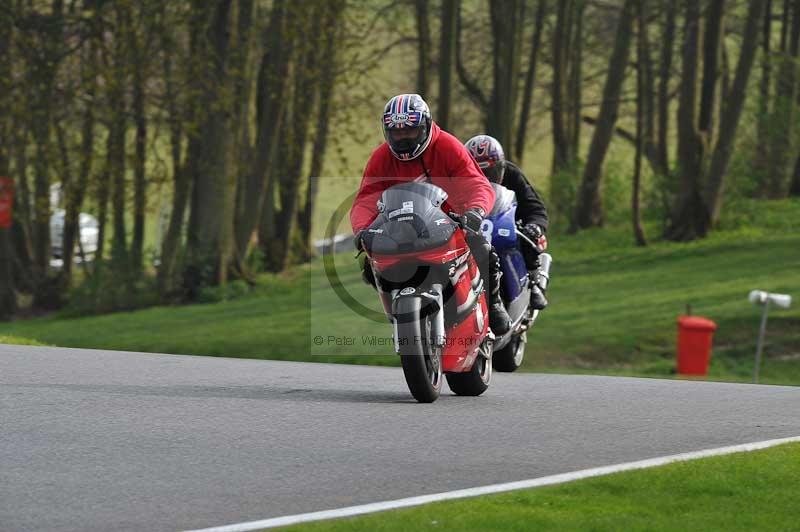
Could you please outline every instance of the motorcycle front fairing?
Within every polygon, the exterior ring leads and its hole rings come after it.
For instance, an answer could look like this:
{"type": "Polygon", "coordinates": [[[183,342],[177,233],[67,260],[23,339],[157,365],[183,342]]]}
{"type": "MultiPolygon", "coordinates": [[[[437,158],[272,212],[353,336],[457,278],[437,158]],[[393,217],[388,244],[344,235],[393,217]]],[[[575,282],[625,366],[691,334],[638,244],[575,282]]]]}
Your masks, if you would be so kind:
{"type": "Polygon", "coordinates": [[[381,300],[388,318],[394,322],[393,303],[398,297],[426,297],[432,301],[439,299],[445,331],[439,341],[443,342],[442,363],[444,372],[463,372],[471,368],[482,339],[488,332],[488,316],[477,267],[469,252],[463,233],[452,219],[441,210],[448,195],[440,188],[430,184],[412,182],[398,185],[384,191],[378,204],[379,215],[365,233],[364,244],[372,267],[375,272],[381,300]]]}

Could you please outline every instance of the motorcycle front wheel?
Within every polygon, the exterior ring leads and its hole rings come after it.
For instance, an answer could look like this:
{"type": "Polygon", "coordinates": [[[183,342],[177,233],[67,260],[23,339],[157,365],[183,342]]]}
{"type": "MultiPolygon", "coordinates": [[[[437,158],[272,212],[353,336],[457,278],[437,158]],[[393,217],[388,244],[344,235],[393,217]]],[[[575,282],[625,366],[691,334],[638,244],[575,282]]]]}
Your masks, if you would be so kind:
{"type": "Polygon", "coordinates": [[[431,340],[431,317],[421,312],[421,300],[415,297],[400,299],[397,304],[396,314],[398,338],[402,367],[408,387],[412,395],[420,403],[432,403],[439,397],[442,385],[442,378],[441,347],[434,346],[431,340]]]}
{"type": "Polygon", "coordinates": [[[514,336],[505,346],[494,353],[493,358],[494,369],[500,372],[514,372],[522,365],[524,358],[527,341],[526,331],[514,336]]]}

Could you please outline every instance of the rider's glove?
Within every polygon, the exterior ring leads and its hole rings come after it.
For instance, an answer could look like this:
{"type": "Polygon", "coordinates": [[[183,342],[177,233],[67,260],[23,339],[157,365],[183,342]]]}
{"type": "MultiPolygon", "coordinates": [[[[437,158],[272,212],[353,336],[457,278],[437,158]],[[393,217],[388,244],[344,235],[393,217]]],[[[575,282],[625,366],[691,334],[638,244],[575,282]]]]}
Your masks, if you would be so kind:
{"type": "Polygon", "coordinates": [[[356,251],[360,253],[364,250],[363,245],[363,238],[366,234],[366,230],[362,229],[357,232],[354,239],[354,244],[356,251]]]}
{"type": "Polygon", "coordinates": [[[524,224],[523,232],[528,238],[536,244],[537,250],[540,253],[547,249],[547,240],[543,229],[538,224],[532,223],[524,224]]]}
{"type": "Polygon", "coordinates": [[[544,235],[544,231],[542,229],[538,224],[533,223],[529,223],[524,225],[523,230],[526,236],[535,242],[544,235]]]}
{"type": "Polygon", "coordinates": [[[485,213],[482,209],[477,207],[467,210],[460,218],[460,222],[463,228],[472,233],[479,233],[485,213]]]}

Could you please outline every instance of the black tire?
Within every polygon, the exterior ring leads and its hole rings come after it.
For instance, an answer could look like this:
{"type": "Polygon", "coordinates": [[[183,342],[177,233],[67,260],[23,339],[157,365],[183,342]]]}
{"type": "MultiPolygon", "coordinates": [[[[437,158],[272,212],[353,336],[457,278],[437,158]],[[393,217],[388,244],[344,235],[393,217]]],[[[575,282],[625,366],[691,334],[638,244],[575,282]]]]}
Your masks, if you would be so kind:
{"type": "Polygon", "coordinates": [[[440,396],[442,384],[441,348],[435,347],[430,343],[431,333],[430,317],[421,314],[421,299],[416,297],[400,298],[397,303],[396,313],[401,360],[406,382],[413,397],[421,403],[432,403],[440,396]]]}
{"type": "Polygon", "coordinates": [[[493,365],[495,370],[501,372],[514,372],[523,364],[524,357],[527,340],[526,333],[522,332],[521,334],[516,335],[501,349],[496,351],[493,356],[493,365]]]}
{"type": "MultiPolygon", "coordinates": [[[[478,396],[485,392],[490,383],[492,374],[492,364],[491,360],[486,358],[483,354],[479,354],[475,361],[472,368],[467,372],[461,373],[450,373],[446,374],[446,378],[451,391],[457,395],[462,396],[478,396]]],[[[486,339],[480,349],[491,349],[491,343],[486,339]]]]}

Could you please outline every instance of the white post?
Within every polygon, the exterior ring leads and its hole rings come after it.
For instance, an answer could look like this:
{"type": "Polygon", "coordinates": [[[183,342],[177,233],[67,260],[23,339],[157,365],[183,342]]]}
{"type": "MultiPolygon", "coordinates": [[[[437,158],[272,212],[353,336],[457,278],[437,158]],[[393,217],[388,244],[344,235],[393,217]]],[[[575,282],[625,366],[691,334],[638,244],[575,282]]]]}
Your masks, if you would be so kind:
{"type": "Polygon", "coordinates": [[[765,337],[768,312],[769,304],[768,300],[762,304],[762,315],[756,351],[755,360],[753,379],[753,382],[757,384],[759,379],[760,368],[762,356],[764,339],[765,337]]]}
{"type": "Polygon", "coordinates": [[[764,291],[754,290],[749,293],[749,299],[751,303],[761,305],[762,307],[762,316],[756,350],[753,377],[753,382],[758,384],[767,322],[768,310],[771,303],[774,303],[777,307],[786,308],[790,308],[792,299],[790,295],[782,294],[772,294],[764,291]]]}

